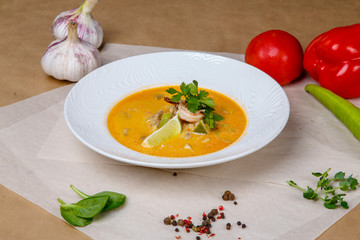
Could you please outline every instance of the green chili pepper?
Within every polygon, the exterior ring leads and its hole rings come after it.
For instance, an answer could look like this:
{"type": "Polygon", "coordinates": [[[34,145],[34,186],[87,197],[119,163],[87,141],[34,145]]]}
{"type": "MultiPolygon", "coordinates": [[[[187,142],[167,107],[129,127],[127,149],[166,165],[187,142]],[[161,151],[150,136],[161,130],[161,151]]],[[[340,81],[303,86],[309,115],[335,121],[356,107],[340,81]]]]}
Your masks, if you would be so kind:
{"type": "Polygon", "coordinates": [[[307,84],[304,90],[308,92],[316,98],[328,109],[342,122],[344,123],[347,128],[351,131],[356,138],[360,141],[360,109],[345,99],[337,95],[331,91],[317,85],[311,84],[307,84]]]}

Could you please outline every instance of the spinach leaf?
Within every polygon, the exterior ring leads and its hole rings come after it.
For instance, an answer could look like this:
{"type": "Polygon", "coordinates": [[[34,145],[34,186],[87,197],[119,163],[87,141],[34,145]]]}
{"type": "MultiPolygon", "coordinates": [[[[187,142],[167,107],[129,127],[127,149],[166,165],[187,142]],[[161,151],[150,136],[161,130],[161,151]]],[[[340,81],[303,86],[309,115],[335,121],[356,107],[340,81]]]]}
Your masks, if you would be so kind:
{"type": "Polygon", "coordinates": [[[94,218],[86,218],[80,217],[76,215],[73,207],[68,207],[72,204],[67,204],[63,201],[60,199],[58,199],[59,203],[61,203],[60,210],[62,216],[66,221],[72,225],[76,226],[83,227],[91,223],[93,219],[94,218]]]}
{"type": "Polygon", "coordinates": [[[60,206],[64,209],[68,209],[73,211],[76,216],[84,218],[92,218],[99,214],[103,209],[107,203],[109,196],[96,196],[87,198],[84,199],[79,201],[79,202],[71,204],[67,204],[60,206]]]}
{"type": "Polygon", "coordinates": [[[119,207],[123,205],[124,204],[126,200],[126,196],[122,194],[114,192],[108,191],[103,191],[98,193],[91,196],[88,195],[82,192],[72,185],[70,186],[74,191],[76,193],[83,198],[96,197],[103,196],[107,196],[109,197],[105,206],[102,210],[104,213],[104,211],[108,211],[119,207]]]}

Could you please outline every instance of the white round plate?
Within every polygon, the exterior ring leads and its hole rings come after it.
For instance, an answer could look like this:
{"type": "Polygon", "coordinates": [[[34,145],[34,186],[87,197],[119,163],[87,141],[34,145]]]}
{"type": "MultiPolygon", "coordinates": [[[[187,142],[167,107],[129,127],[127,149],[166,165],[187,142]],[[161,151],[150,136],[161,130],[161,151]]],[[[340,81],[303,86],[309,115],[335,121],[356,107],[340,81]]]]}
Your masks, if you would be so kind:
{"type": "Polygon", "coordinates": [[[131,57],[113,62],[99,68],[82,78],[71,90],[66,99],[64,111],[66,121],[71,131],[81,142],[91,149],[105,156],[119,161],[142,166],[160,168],[187,168],[207,166],[222,163],[245,156],[260,149],[272,141],[284,129],[290,113],[288,98],[280,85],[268,75],[254,67],[236,60],[216,55],[196,52],[160,52],[131,57]],[[248,119],[248,126],[241,140],[220,151],[205,155],[195,157],[179,158],[157,157],[143,154],[127,148],[116,141],[111,135],[107,127],[107,117],[112,107],[124,97],[141,89],[164,85],[178,85],[182,82],[189,83],[196,79],[200,86],[220,92],[232,98],[244,108],[248,119]]]}

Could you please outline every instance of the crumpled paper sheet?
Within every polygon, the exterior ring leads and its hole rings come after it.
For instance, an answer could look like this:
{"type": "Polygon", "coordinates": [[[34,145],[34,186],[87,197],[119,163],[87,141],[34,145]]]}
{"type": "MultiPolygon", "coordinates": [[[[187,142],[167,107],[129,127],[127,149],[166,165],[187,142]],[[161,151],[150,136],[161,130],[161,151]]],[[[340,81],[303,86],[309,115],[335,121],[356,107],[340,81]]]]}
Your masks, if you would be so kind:
{"type": "MultiPolygon", "coordinates": [[[[80,199],[69,187],[70,183],[89,194],[107,190],[121,192],[127,195],[127,202],[125,206],[117,210],[100,215],[92,224],[79,230],[95,239],[173,239],[180,235],[184,239],[195,239],[195,232],[187,233],[179,226],[180,232],[176,233],[173,226],[165,226],[162,221],[164,217],[177,213],[181,219],[192,215],[195,224],[201,224],[202,213],[223,204],[226,220],[219,220],[213,224],[212,232],[216,234],[213,239],[300,239],[313,239],[317,237],[349,211],[343,209],[329,210],[324,208],[321,202],[308,201],[302,198],[301,192],[287,185],[286,180],[293,180],[302,186],[315,186],[316,180],[310,172],[318,171],[322,172],[331,166],[333,174],[340,170],[356,175],[360,174],[360,152],[359,143],[346,128],[325,108],[313,97],[304,91],[304,85],[314,82],[306,75],[301,81],[294,82],[284,87],[289,98],[291,111],[289,121],[282,133],[272,142],[261,150],[243,158],[219,165],[201,168],[177,170],[178,175],[174,178],[172,170],[165,170],[139,167],[122,163],[102,156],[85,147],[72,134],[66,125],[63,114],[64,100],[72,85],[67,86],[0,109],[0,149],[1,157],[0,180],[2,184],[60,218],[59,205],[56,200],[58,196],[66,202],[75,202],[80,199]],[[227,188],[236,194],[238,205],[221,200],[221,195],[227,188]],[[242,229],[235,224],[239,220],[247,225],[247,229],[242,229]],[[224,230],[227,222],[233,224],[232,231],[224,230]]],[[[130,56],[157,51],[167,51],[171,49],[113,44],[107,44],[101,52],[104,63],[130,56]]],[[[351,209],[360,202],[360,193],[356,191],[345,196],[351,209]]],[[[219,53],[218,54],[242,60],[244,55],[219,53]]],[[[360,99],[354,99],[353,103],[360,107],[360,99]]]]}

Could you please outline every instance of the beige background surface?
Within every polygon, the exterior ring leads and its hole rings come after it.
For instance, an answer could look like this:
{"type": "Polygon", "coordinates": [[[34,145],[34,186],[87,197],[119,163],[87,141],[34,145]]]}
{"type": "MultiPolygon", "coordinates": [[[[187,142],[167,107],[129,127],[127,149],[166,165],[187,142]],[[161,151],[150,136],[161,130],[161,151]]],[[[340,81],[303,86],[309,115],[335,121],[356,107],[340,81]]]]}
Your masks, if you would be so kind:
{"type": "MultiPolygon", "coordinates": [[[[128,0],[108,1],[102,0],[94,10],[93,14],[103,27],[105,36],[104,43],[117,43],[209,51],[244,53],[247,45],[252,38],[261,32],[272,29],[281,29],[289,32],[299,39],[304,49],[311,40],[319,34],[334,27],[356,23],[360,21],[360,1],[312,1],[308,0],[298,1],[293,0],[287,1],[277,0],[273,1],[227,0],[200,0],[196,1],[184,0],[156,0],[152,1],[138,0],[128,0]]],[[[2,50],[0,56],[0,106],[4,106],[69,83],[58,81],[44,74],[40,65],[40,59],[49,44],[53,39],[50,32],[51,23],[57,14],[80,5],[82,1],[54,1],[36,0],[29,2],[24,0],[10,1],[1,1],[0,2],[0,46],[2,50]]],[[[58,239],[86,239],[86,237],[51,215],[1,186],[0,191],[1,204],[0,213],[0,238],[4,232],[9,239],[29,239],[52,238],[56,231],[58,239]],[[33,221],[23,224],[25,218],[37,220],[33,221]],[[28,231],[34,234],[21,234],[28,231]],[[48,223],[45,231],[44,222],[48,223]]],[[[319,238],[321,239],[337,239],[341,236],[348,239],[360,234],[358,226],[360,222],[360,207],[358,206],[319,238]]]]}

